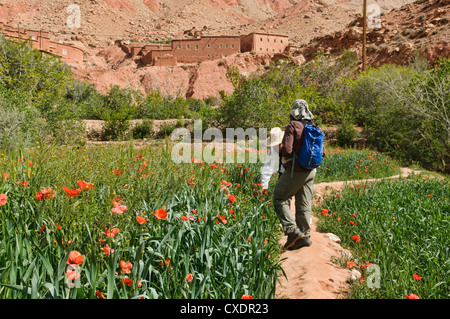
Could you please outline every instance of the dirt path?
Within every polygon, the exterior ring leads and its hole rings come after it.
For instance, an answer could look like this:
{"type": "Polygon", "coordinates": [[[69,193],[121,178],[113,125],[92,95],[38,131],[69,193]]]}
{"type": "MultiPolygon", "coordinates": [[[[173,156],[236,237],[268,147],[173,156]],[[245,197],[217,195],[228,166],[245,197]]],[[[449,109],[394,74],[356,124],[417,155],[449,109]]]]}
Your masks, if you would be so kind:
{"type": "MultiPolygon", "coordinates": [[[[347,290],[351,286],[345,281],[353,275],[349,269],[339,267],[337,264],[332,262],[333,259],[341,258],[344,254],[350,254],[350,252],[342,248],[339,244],[332,241],[325,233],[321,233],[317,231],[316,226],[317,218],[312,215],[311,234],[312,246],[293,251],[284,251],[281,256],[281,259],[287,258],[282,263],[287,279],[281,274],[279,277],[280,282],[277,287],[276,298],[283,299],[337,299],[341,297],[341,293],[347,290]]],[[[313,205],[317,205],[317,203],[327,192],[335,190],[340,190],[349,184],[358,184],[378,180],[380,179],[365,179],[367,180],[322,183],[314,184],[314,196],[313,205]]],[[[403,167],[400,175],[393,176],[388,178],[395,178],[420,173],[403,167]]],[[[284,245],[286,237],[282,236],[280,239],[280,244],[284,245]]]]}

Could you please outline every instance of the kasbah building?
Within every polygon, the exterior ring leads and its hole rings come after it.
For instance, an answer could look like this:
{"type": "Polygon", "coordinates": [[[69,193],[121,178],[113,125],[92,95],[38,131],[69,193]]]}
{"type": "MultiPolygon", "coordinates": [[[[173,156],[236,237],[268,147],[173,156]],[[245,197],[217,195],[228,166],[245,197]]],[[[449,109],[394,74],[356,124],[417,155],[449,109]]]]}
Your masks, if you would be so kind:
{"type": "MultiPolygon", "coordinates": [[[[288,36],[265,33],[258,33],[254,32],[244,36],[209,35],[186,39],[173,39],[170,44],[147,44],[131,43],[128,41],[115,41],[119,46],[134,59],[138,58],[143,66],[175,66],[179,63],[198,63],[207,60],[215,60],[227,56],[240,53],[249,52],[256,54],[277,54],[282,53],[289,49],[288,36]]],[[[48,32],[14,28],[0,22],[0,34],[2,34],[7,38],[14,40],[27,40],[31,41],[32,48],[39,50],[44,53],[52,54],[60,57],[62,61],[70,64],[70,62],[83,63],[83,50],[72,45],[68,44],[50,41],[48,32]]]]}

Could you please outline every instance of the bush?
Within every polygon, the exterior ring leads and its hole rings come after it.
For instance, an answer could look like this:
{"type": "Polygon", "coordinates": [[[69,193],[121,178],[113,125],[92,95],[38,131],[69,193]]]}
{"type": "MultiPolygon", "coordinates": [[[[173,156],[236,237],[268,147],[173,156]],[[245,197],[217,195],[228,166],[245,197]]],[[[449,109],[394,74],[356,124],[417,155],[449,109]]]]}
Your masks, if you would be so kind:
{"type": "Polygon", "coordinates": [[[3,35],[0,35],[0,75],[0,85],[7,90],[11,89],[28,93],[36,109],[45,117],[51,111],[54,106],[59,104],[63,98],[68,84],[72,81],[72,73],[69,67],[57,58],[44,55],[38,50],[32,49],[30,42],[16,42],[5,39],[3,35]]]}
{"type": "Polygon", "coordinates": [[[355,143],[355,139],[357,138],[358,134],[353,124],[349,121],[344,121],[340,126],[337,132],[336,136],[338,145],[343,146],[341,147],[348,146],[353,146],[355,143]]]}
{"type": "Polygon", "coordinates": [[[40,131],[45,131],[45,122],[40,119],[38,111],[33,107],[33,103],[31,101],[31,95],[21,91],[15,90],[5,90],[4,87],[0,87],[0,145],[3,150],[15,150],[20,149],[21,146],[28,147],[34,143],[42,135],[40,131]]]}
{"type": "Polygon", "coordinates": [[[178,127],[174,124],[166,123],[167,124],[162,124],[158,133],[157,136],[161,138],[167,136],[168,136],[178,127]]]}
{"type": "Polygon", "coordinates": [[[366,129],[367,141],[381,151],[386,152],[408,164],[413,160],[420,163],[427,168],[436,170],[450,170],[446,164],[450,159],[450,124],[448,99],[449,93],[448,87],[449,59],[440,61],[435,69],[422,71],[417,70],[413,67],[386,65],[376,69],[370,69],[364,73],[355,81],[347,99],[347,103],[360,111],[358,121],[364,125],[366,129]]]}
{"type": "Polygon", "coordinates": [[[127,120],[124,121],[116,119],[110,119],[112,120],[105,121],[105,123],[103,127],[103,131],[101,137],[102,140],[110,141],[113,140],[122,140],[126,139],[128,132],[129,134],[130,128],[130,122],[127,120]]]}
{"type": "Polygon", "coordinates": [[[151,137],[154,133],[153,128],[153,122],[149,120],[143,120],[142,123],[136,124],[133,128],[132,133],[133,131],[133,138],[140,139],[147,138],[151,137]]]}

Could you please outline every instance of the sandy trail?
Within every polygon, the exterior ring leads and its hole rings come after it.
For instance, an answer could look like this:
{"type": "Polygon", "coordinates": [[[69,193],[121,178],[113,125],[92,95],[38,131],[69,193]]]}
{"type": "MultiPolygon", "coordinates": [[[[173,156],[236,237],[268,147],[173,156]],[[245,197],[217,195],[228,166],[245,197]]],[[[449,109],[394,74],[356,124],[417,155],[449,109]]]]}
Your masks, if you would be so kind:
{"type": "MultiPolygon", "coordinates": [[[[312,216],[311,233],[311,239],[313,243],[310,247],[304,247],[298,250],[292,251],[284,251],[281,255],[281,259],[285,259],[282,263],[287,279],[281,273],[279,277],[280,282],[277,287],[276,299],[337,299],[342,297],[342,293],[349,289],[350,285],[346,282],[351,276],[351,271],[346,268],[342,268],[331,260],[339,258],[346,254],[350,254],[350,252],[344,249],[338,244],[330,240],[326,234],[318,232],[316,228],[317,217],[312,216]]],[[[379,180],[380,179],[367,179],[365,180],[349,181],[341,182],[319,183],[314,185],[314,196],[313,205],[317,205],[317,203],[327,192],[335,190],[340,190],[349,184],[359,184],[367,182],[379,180]]],[[[388,178],[406,177],[411,174],[416,174],[420,172],[406,168],[402,168],[400,175],[393,176],[388,178]]],[[[279,244],[284,245],[286,237],[281,235],[279,244]]]]}

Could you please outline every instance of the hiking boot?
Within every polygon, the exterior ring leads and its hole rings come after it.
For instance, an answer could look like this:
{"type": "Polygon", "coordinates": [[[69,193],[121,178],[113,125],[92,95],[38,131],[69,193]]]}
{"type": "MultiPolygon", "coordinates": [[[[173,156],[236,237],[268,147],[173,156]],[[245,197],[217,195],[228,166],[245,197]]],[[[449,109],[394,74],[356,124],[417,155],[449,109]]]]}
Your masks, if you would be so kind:
{"type": "Polygon", "coordinates": [[[288,249],[294,245],[298,240],[302,238],[302,235],[300,231],[296,228],[295,230],[288,234],[287,240],[284,246],[285,249],[288,249]]]}
{"type": "Polygon", "coordinates": [[[299,249],[303,247],[307,247],[312,245],[312,242],[310,238],[308,237],[303,237],[299,239],[287,250],[294,250],[299,249]]]}

